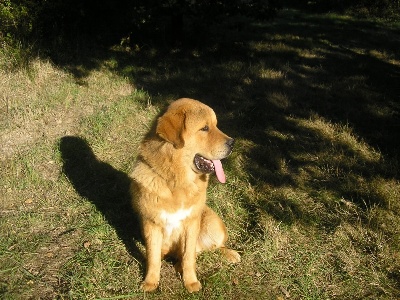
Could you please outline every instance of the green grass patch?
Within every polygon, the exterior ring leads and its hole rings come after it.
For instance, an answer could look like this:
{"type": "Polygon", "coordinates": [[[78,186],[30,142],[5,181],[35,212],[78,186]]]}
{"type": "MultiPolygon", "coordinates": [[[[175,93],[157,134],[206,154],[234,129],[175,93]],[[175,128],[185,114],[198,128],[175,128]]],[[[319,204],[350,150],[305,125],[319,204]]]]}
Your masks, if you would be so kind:
{"type": "Polygon", "coordinates": [[[49,59],[31,58],[19,68],[12,68],[5,63],[8,57],[18,57],[4,49],[0,53],[0,190],[0,297],[6,299],[351,299],[395,299],[400,297],[400,251],[399,114],[399,44],[398,25],[364,21],[337,15],[312,15],[284,9],[272,23],[223,24],[203,47],[166,49],[147,45],[135,48],[115,47],[82,52],[74,60],[72,53],[56,53],[54,57],[71,57],[56,64],[49,59]],[[208,203],[225,221],[230,237],[228,245],[241,253],[242,261],[235,265],[227,264],[218,252],[203,253],[198,258],[198,277],[204,287],[198,294],[188,294],[170,262],[163,260],[160,287],[155,293],[145,294],[139,289],[144,273],[144,250],[135,218],[129,207],[129,175],[141,140],[163,106],[177,97],[194,97],[214,107],[219,119],[219,128],[236,138],[235,151],[224,162],[228,182],[222,185],[212,178],[208,192],[208,203]]]}

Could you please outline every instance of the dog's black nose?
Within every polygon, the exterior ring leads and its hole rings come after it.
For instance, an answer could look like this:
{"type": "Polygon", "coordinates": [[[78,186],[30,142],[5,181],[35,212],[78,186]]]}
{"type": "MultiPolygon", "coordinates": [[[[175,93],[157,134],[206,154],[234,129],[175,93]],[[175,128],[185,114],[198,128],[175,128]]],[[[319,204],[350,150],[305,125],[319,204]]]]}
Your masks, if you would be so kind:
{"type": "Polygon", "coordinates": [[[226,143],[230,148],[233,148],[235,141],[233,138],[229,138],[226,143]]]}

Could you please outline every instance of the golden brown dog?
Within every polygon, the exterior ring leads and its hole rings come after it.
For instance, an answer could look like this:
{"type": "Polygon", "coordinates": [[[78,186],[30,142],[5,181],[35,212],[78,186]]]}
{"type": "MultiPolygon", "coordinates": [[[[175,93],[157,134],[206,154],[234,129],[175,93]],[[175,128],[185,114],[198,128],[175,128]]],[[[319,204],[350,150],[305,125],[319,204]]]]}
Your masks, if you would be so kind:
{"type": "Polygon", "coordinates": [[[141,144],[138,158],[132,174],[132,185],[131,190],[133,207],[140,219],[146,249],[147,269],[146,274],[142,287],[145,291],[152,291],[158,287],[160,275],[161,259],[167,255],[174,257],[178,260],[177,268],[181,273],[185,287],[190,292],[200,291],[201,287],[196,275],[196,254],[204,250],[220,248],[222,252],[229,261],[236,262],[240,261],[240,256],[236,251],[226,248],[227,232],[225,225],[213,210],[206,205],[206,190],[210,174],[215,172],[219,181],[225,182],[225,177],[220,160],[228,156],[232,150],[234,140],[218,129],[216,115],[211,108],[196,100],[184,98],[177,100],[170,105],[165,113],[158,120],[154,131],[149,133],[141,144]]]}

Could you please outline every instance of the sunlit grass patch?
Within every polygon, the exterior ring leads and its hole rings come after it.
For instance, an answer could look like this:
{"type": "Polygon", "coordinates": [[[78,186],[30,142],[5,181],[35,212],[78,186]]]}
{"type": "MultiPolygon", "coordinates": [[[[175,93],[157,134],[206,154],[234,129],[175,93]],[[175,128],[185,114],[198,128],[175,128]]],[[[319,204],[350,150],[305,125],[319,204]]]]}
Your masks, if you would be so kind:
{"type": "Polygon", "coordinates": [[[261,69],[260,72],[260,78],[271,79],[280,79],[285,78],[285,74],[282,70],[268,69],[261,69]]]}
{"type": "Polygon", "coordinates": [[[51,108],[58,103],[63,102],[63,98],[60,99],[59,95],[65,93],[65,88],[72,87],[68,81],[68,75],[58,70],[49,62],[36,59],[30,65],[28,69],[23,69],[12,72],[5,70],[1,70],[0,75],[3,83],[0,87],[2,96],[1,111],[4,117],[1,121],[0,125],[4,127],[7,120],[9,125],[14,125],[28,119],[41,116],[40,112],[51,108]],[[45,106],[42,102],[44,96],[46,99],[45,106]]]}
{"type": "Polygon", "coordinates": [[[339,124],[334,124],[331,122],[317,116],[313,116],[310,120],[294,120],[299,126],[299,128],[304,128],[312,131],[319,135],[322,141],[341,147],[345,151],[346,149],[361,157],[363,159],[370,162],[378,162],[381,158],[381,154],[377,150],[373,148],[364,141],[358,139],[351,129],[347,124],[343,125],[339,124]]]}

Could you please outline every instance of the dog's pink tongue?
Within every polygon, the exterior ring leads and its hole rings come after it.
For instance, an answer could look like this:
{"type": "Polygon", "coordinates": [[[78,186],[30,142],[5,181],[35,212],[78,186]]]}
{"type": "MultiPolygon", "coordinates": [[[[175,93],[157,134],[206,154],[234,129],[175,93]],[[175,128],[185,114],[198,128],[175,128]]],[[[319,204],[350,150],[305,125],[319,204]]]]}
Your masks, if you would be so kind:
{"type": "Polygon", "coordinates": [[[218,179],[221,183],[225,183],[226,182],[226,178],[224,172],[221,161],[219,160],[212,160],[213,163],[215,168],[215,172],[218,179]]]}

